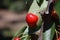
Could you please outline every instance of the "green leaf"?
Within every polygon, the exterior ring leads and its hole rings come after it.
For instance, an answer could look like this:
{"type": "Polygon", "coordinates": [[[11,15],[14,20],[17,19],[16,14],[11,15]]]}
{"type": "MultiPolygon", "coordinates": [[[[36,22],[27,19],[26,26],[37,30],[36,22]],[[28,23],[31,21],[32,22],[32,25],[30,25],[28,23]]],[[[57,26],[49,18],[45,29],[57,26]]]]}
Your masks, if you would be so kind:
{"type": "Polygon", "coordinates": [[[23,34],[24,35],[28,35],[28,30],[29,32],[28,27],[28,25],[23,34]]]}
{"type": "Polygon", "coordinates": [[[30,7],[28,12],[33,13],[37,13],[39,11],[39,7],[36,1],[37,0],[33,0],[33,2],[30,7]]]}
{"type": "Polygon", "coordinates": [[[38,5],[39,5],[40,7],[43,2],[43,0],[36,0],[38,5]]]}
{"type": "Polygon", "coordinates": [[[56,0],[54,7],[58,15],[59,14],[60,16],[60,0],[56,0]]]}
{"type": "Polygon", "coordinates": [[[54,8],[56,12],[59,17],[59,22],[60,20],[60,0],[56,0],[54,7],[54,8]]]}
{"type": "Polygon", "coordinates": [[[27,11],[28,11],[30,7],[33,2],[33,0],[27,0],[26,4],[27,6],[27,11]]]}
{"type": "Polygon", "coordinates": [[[43,35],[43,40],[52,40],[54,35],[55,29],[55,23],[53,23],[51,28],[44,32],[43,35]]]}
{"type": "Polygon", "coordinates": [[[44,0],[42,4],[40,5],[42,6],[38,6],[37,2],[35,1],[37,0],[34,0],[31,6],[30,7],[29,11],[28,12],[35,14],[36,13],[37,15],[38,12],[45,11],[47,7],[48,3],[48,1],[44,0]]]}
{"type": "Polygon", "coordinates": [[[51,28],[50,40],[52,40],[54,36],[55,30],[55,23],[54,23],[51,28]]]}
{"type": "Polygon", "coordinates": [[[44,0],[40,7],[40,13],[42,11],[46,11],[47,5],[48,5],[48,1],[44,0]]]}
{"type": "Polygon", "coordinates": [[[29,29],[28,31],[28,25],[27,27],[23,33],[23,36],[22,34],[21,40],[29,40],[30,39],[28,33],[29,29]]]}

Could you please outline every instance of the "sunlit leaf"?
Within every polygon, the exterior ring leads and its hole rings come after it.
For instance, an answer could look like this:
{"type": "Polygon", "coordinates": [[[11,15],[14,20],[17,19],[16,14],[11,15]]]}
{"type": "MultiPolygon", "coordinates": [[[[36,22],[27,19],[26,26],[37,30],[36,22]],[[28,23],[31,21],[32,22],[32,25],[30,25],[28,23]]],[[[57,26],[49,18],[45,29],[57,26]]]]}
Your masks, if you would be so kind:
{"type": "Polygon", "coordinates": [[[40,7],[43,2],[43,0],[36,0],[37,3],[40,7]]]}

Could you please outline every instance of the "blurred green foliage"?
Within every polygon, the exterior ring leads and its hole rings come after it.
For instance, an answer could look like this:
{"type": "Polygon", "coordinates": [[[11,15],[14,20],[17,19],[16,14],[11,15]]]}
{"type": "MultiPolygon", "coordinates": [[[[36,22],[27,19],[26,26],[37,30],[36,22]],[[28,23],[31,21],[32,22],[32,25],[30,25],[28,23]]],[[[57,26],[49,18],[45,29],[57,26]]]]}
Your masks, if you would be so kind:
{"type": "Polygon", "coordinates": [[[60,0],[56,0],[54,7],[55,10],[59,18],[59,24],[60,22],[60,0]]]}

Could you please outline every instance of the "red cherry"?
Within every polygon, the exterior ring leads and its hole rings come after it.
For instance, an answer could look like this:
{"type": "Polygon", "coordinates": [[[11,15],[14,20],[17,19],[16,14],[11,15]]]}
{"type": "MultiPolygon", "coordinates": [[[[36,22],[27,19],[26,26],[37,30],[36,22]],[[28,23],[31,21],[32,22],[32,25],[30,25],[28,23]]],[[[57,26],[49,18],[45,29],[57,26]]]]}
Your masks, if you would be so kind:
{"type": "Polygon", "coordinates": [[[26,16],[26,22],[28,23],[29,27],[35,27],[38,20],[38,17],[35,15],[31,13],[28,13],[26,16]]]}
{"type": "Polygon", "coordinates": [[[60,36],[59,38],[56,40],[60,40],[60,36]]]}
{"type": "Polygon", "coordinates": [[[20,40],[20,38],[16,37],[15,36],[14,40],[20,40]]]}

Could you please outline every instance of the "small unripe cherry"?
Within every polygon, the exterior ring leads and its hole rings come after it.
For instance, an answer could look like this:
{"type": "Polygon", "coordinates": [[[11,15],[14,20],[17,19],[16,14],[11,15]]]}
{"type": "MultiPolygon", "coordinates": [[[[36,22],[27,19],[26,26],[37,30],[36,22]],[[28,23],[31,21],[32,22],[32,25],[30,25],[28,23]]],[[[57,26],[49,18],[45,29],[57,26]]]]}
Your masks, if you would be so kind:
{"type": "Polygon", "coordinates": [[[52,10],[51,12],[51,16],[55,18],[57,18],[57,15],[55,10],[52,10]]]}
{"type": "Polygon", "coordinates": [[[38,20],[38,17],[35,15],[31,13],[28,13],[26,16],[26,21],[30,28],[31,26],[32,28],[35,27],[38,20]]]}
{"type": "Polygon", "coordinates": [[[20,38],[16,37],[12,40],[20,40],[20,38]]]}

